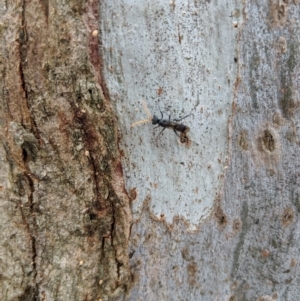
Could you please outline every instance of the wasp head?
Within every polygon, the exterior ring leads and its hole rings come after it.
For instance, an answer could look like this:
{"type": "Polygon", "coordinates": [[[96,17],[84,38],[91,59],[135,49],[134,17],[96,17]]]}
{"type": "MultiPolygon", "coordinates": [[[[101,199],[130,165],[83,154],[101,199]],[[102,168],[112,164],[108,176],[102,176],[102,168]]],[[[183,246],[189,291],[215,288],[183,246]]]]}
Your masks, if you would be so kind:
{"type": "Polygon", "coordinates": [[[158,124],[159,123],[159,119],[155,114],[152,119],[152,124],[158,124]]]}

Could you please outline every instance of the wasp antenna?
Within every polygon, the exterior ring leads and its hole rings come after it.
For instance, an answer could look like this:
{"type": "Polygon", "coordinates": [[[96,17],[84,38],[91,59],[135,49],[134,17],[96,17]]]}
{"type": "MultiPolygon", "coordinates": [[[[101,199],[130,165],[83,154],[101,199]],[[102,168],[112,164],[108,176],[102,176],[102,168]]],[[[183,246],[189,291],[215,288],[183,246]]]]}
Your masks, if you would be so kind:
{"type": "Polygon", "coordinates": [[[152,115],[149,110],[146,104],[145,100],[142,100],[142,104],[145,111],[149,119],[152,119],[152,115]]]}
{"type": "Polygon", "coordinates": [[[141,120],[136,122],[131,125],[131,128],[141,124],[148,123],[152,120],[150,118],[148,119],[141,120]]]}
{"type": "MultiPolygon", "coordinates": [[[[159,105],[159,101],[158,103],[159,110],[160,112],[163,119],[163,114],[159,105]]],[[[169,119],[170,119],[170,118],[169,117],[169,119]]]]}
{"type": "Polygon", "coordinates": [[[200,145],[196,142],[190,139],[190,141],[197,145],[198,146],[200,145]]]}

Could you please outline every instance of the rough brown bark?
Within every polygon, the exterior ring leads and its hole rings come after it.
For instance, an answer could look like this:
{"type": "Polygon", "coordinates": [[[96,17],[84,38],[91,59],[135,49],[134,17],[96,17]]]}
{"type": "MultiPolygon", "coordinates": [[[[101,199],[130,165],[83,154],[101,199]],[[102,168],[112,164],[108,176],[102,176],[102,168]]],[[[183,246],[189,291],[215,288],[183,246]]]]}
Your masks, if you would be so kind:
{"type": "Polygon", "coordinates": [[[98,35],[93,31],[97,29],[98,15],[98,1],[59,1],[19,0],[1,2],[1,78],[0,131],[1,135],[0,156],[0,201],[1,207],[0,230],[0,300],[107,300],[119,294],[130,284],[131,275],[129,270],[127,249],[131,218],[128,198],[124,188],[122,169],[119,158],[116,120],[101,77],[101,61],[98,55],[98,35]]]}

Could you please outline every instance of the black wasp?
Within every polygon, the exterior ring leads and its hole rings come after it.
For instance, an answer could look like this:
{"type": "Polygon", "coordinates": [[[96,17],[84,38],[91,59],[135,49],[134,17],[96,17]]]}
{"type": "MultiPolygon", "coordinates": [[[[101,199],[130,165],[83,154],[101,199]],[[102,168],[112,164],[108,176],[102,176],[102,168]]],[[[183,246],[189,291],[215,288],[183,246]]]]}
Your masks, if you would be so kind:
{"type": "Polygon", "coordinates": [[[191,129],[187,126],[179,122],[184,119],[191,115],[191,114],[188,115],[180,119],[174,119],[172,122],[169,115],[169,120],[163,119],[163,114],[160,110],[162,117],[161,119],[154,115],[152,119],[152,124],[156,124],[159,125],[153,129],[160,127],[164,128],[160,131],[160,132],[156,138],[157,139],[162,132],[167,128],[173,129],[174,133],[180,138],[180,142],[188,145],[190,144],[190,140],[187,135],[187,134],[190,130],[191,129]],[[177,135],[179,131],[180,135],[177,135]]]}
{"type": "MultiPolygon", "coordinates": [[[[156,138],[157,139],[160,135],[166,128],[173,129],[174,133],[180,138],[180,142],[185,144],[189,146],[190,145],[192,140],[187,136],[187,134],[190,130],[191,129],[187,126],[179,122],[184,119],[190,116],[191,114],[185,116],[179,119],[177,119],[171,120],[170,116],[169,115],[169,119],[163,119],[163,114],[161,110],[160,109],[161,117],[162,118],[159,118],[155,115],[152,117],[147,107],[145,102],[143,100],[143,106],[147,115],[148,115],[148,119],[138,121],[130,126],[133,127],[143,123],[152,122],[153,125],[157,125],[158,126],[153,129],[157,128],[162,127],[162,129],[156,138]]],[[[198,143],[193,142],[196,144],[198,143]]]]}

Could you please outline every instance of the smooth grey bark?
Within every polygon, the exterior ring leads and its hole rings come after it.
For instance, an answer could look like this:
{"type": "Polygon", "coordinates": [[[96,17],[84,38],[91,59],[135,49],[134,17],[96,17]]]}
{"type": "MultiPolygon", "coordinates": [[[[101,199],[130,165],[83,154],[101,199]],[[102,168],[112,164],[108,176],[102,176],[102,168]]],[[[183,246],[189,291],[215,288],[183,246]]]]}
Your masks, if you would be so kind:
{"type": "Polygon", "coordinates": [[[266,0],[260,1],[124,1],[101,1],[102,52],[105,64],[105,78],[119,115],[122,135],[122,146],[125,157],[123,161],[126,172],[126,188],[134,192],[133,215],[134,222],[130,238],[131,267],[134,274],[133,286],[126,296],[126,300],[298,300],[300,295],[299,280],[299,237],[300,189],[299,148],[300,144],[299,103],[299,54],[300,10],[299,1],[266,0]],[[151,112],[157,112],[159,99],[164,110],[173,110],[178,114],[195,108],[195,119],[185,121],[191,128],[191,135],[198,138],[199,148],[193,146],[187,149],[166,132],[156,146],[150,125],[130,129],[130,124],[145,117],[141,104],[144,97],[151,112]],[[212,210],[202,218],[202,209],[193,205],[192,190],[197,182],[200,196],[210,180],[218,182],[218,165],[210,164],[217,143],[204,138],[206,129],[214,135],[218,125],[210,127],[210,116],[197,111],[201,107],[214,115],[214,99],[225,103],[230,114],[220,113],[220,119],[226,116],[225,131],[219,130],[223,152],[228,159],[218,163],[226,165],[220,175],[223,179],[212,202],[212,210]],[[223,97],[227,86],[214,84],[214,79],[219,83],[226,79],[232,92],[223,97]],[[206,163],[197,159],[194,154],[205,156],[206,163]],[[219,48],[228,56],[223,56],[214,50],[219,48]],[[212,153],[199,151],[205,146],[212,153]],[[193,62],[192,66],[185,62],[185,57],[193,62]],[[189,162],[201,162],[193,166],[189,162]]]}

